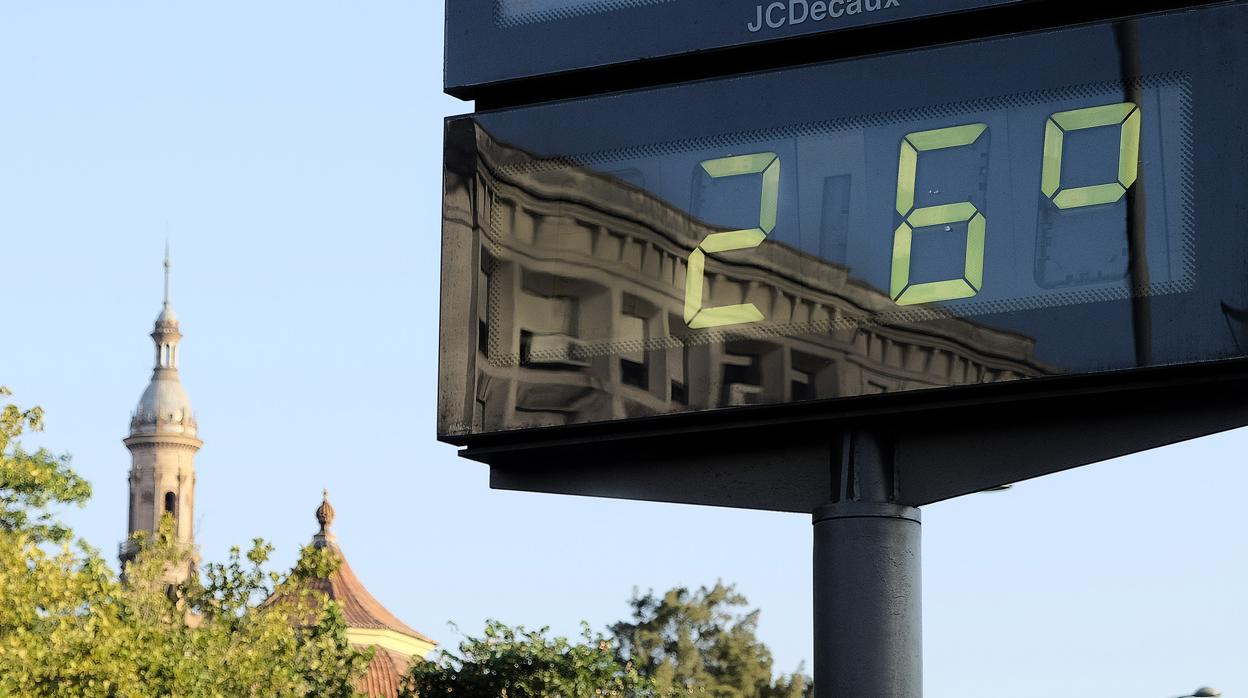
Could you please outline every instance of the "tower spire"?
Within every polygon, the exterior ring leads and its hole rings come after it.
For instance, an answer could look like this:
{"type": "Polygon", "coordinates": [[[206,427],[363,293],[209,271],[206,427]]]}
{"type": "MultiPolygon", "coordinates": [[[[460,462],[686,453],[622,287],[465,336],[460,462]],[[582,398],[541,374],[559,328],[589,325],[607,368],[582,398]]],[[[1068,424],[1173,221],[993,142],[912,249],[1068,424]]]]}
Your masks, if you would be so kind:
{"type": "Polygon", "coordinates": [[[172,308],[171,301],[171,272],[172,264],[169,244],[166,240],[164,263],[164,292],[162,309],[156,321],[152,336],[157,348],[157,359],[156,366],[158,370],[163,369],[176,370],[178,345],[181,336],[177,317],[172,308]]]}
{"type": "Polygon", "coordinates": [[[164,299],[163,301],[164,307],[168,308],[171,302],[170,293],[170,283],[171,269],[172,265],[170,251],[170,245],[168,240],[166,240],[165,248],[164,267],[164,299]]]}

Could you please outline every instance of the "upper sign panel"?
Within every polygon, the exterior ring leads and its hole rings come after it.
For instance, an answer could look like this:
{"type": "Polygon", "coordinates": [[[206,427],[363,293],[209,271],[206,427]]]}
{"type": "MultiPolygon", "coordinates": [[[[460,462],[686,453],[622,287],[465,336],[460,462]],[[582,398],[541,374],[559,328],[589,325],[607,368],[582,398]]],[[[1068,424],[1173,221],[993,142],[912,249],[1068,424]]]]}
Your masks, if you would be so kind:
{"type": "Polygon", "coordinates": [[[742,45],[791,37],[1017,3],[1021,0],[689,0],[448,0],[446,10],[447,23],[445,89],[450,94],[469,95],[473,88],[518,79],[742,45]]]}

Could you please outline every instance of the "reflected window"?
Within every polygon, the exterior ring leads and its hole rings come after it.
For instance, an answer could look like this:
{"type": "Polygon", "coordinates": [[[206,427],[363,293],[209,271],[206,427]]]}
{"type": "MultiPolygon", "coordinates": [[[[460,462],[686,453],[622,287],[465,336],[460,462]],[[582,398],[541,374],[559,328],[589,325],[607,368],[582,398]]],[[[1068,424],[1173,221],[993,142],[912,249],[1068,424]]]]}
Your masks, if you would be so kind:
{"type": "Polygon", "coordinates": [[[520,335],[520,365],[538,368],[561,370],[587,367],[588,363],[579,355],[581,346],[578,340],[581,305],[588,296],[583,284],[576,280],[524,270],[522,286],[517,298],[517,317],[520,335]]]}
{"type": "Polygon", "coordinates": [[[618,354],[620,367],[621,382],[646,390],[649,390],[649,370],[645,343],[648,337],[647,319],[644,315],[642,305],[637,299],[626,297],[622,316],[619,321],[618,336],[621,348],[618,354]]]}
{"type": "Polygon", "coordinates": [[[812,373],[795,368],[790,371],[790,380],[791,400],[797,401],[816,399],[815,378],[812,373]]]}
{"type": "Polygon", "coordinates": [[[520,335],[520,341],[519,356],[520,364],[524,366],[528,366],[532,364],[533,333],[527,330],[521,330],[520,335]]]}
{"type": "Polygon", "coordinates": [[[760,356],[750,354],[741,354],[725,353],[722,360],[723,392],[723,404],[731,406],[755,404],[762,391],[760,356]]]}
{"type": "MultiPolygon", "coordinates": [[[[680,346],[670,347],[666,350],[666,359],[668,376],[670,384],[670,399],[672,403],[683,405],[689,405],[688,372],[688,348],[683,342],[680,346]]],[[[688,334],[688,328],[680,315],[668,314],[668,332],[671,337],[684,339],[688,334]]]]}
{"type": "Polygon", "coordinates": [[[789,379],[790,399],[794,401],[812,400],[820,398],[821,389],[826,392],[834,383],[834,367],[828,358],[796,351],[790,351],[791,367],[789,371],[789,379]]]}
{"type": "Polygon", "coordinates": [[[517,313],[521,328],[535,334],[558,334],[575,337],[578,333],[577,315],[579,303],[574,283],[555,277],[545,275],[525,273],[523,286],[519,295],[517,313]]]}
{"type": "Polygon", "coordinates": [[[489,310],[490,276],[488,269],[492,266],[493,262],[483,257],[481,267],[478,272],[477,300],[478,332],[477,338],[478,350],[481,354],[489,356],[489,310]]]}

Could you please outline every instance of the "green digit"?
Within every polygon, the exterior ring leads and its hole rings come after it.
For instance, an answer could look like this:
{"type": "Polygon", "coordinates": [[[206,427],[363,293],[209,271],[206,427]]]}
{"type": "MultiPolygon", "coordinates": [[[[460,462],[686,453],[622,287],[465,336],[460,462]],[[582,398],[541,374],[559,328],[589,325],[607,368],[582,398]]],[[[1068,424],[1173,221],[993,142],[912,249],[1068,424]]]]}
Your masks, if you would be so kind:
{"type": "Polygon", "coordinates": [[[758,227],[708,235],[692,253],[688,262],[684,309],[684,319],[690,328],[698,329],[762,321],[765,317],[752,303],[708,308],[703,307],[704,264],[706,254],[753,248],[761,244],[776,225],[779,201],[780,161],[777,155],[769,152],[707,160],[700,165],[711,178],[718,178],[762,173],[762,181],[759,223],[758,227]]]}
{"type": "Polygon", "coordinates": [[[1140,141],[1141,112],[1135,103],[1125,102],[1055,113],[1046,121],[1046,129],[1042,173],[1042,192],[1061,210],[1118,202],[1137,179],[1140,141]],[[1064,137],[1067,132],[1115,125],[1120,126],[1120,144],[1117,182],[1063,189],[1061,183],[1064,137]]]}
{"type": "Polygon", "coordinates": [[[919,153],[974,144],[989,127],[981,123],[912,133],[903,138],[899,160],[896,209],[903,219],[894,236],[891,282],[891,296],[898,305],[910,305],[973,297],[982,286],[987,219],[970,201],[919,208],[914,207],[919,153]],[[912,284],[910,280],[912,241],[915,228],[942,225],[967,222],[968,230],[963,278],[912,284]]]}

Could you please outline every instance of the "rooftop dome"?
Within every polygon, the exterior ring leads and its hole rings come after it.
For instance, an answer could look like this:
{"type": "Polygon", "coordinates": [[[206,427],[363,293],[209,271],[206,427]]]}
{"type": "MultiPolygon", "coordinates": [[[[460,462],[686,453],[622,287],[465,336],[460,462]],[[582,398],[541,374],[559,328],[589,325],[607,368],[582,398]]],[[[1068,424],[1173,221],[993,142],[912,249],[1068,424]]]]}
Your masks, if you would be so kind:
{"type": "Polygon", "coordinates": [[[143,393],[131,420],[131,431],[132,435],[147,434],[173,434],[195,437],[197,433],[197,427],[189,398],[181,384],[176,369],[157,368],[149,384],[143,393]]]}

